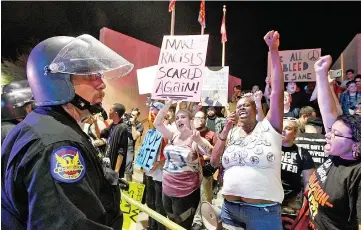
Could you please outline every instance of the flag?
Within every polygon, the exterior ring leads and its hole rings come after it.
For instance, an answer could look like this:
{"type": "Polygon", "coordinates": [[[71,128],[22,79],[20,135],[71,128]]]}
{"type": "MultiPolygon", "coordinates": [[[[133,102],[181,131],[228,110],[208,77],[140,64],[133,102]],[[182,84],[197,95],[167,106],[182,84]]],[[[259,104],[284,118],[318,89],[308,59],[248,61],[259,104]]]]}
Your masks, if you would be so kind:
{"type": "Polygon", "coordinates": [[[169,12],[172,12],[174,8],[176,0],[170,0],[169,7],[168,11],[169,9],[169,12]]]}
{"type": "Polygon", "coordinates": [[[206,27],[205,18],[205,0],[201,0],[199,15],[198,20],[202,27],[204,28],[206,27]]]}
{"type": "Polygon", "coordinates": [[[225,13],[223,16],[221,27],[221,31],[220,31],[222,36],[221,41],[222,43],[227,42],[226,26],[225,23],[225,13]]]}

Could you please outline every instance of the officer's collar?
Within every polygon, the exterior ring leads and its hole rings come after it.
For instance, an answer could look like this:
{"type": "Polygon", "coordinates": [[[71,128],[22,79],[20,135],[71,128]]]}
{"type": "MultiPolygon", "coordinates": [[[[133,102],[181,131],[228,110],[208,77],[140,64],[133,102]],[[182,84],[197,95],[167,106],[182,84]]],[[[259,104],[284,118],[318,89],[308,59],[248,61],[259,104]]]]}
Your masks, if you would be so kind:
{"type": "Polygon", "coordinates": [[[83,132],[80,127],[76,120],[67,113],[61,105],[56,105],[58,106],[42,106],[38,107],[33,111],[40,114],[47,115],[51,116],[58,121],[63,124],[71,127],[79,133],[83,134],[83,132]]]}

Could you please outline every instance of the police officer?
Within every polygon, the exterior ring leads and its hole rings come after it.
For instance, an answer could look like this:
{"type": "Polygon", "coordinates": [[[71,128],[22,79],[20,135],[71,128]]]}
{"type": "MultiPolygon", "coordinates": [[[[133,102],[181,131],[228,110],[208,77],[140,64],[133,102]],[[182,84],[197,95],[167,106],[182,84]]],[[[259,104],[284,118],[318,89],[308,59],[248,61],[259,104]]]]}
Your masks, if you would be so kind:
{"type": "Polygon", "coordinates": [[[1,144],[4,140],[13,127],[26,117],[26,115],[34,109],[34,105],[32,97],[32,93],[27,80],[23,80],[19,81],[16,81],[4,86],[2,91],[1,98],[1,144]]]}
{"type": "Polygon", "coordinates": [[[11,131],[2,147],[1,162],[1,213],[3,229],[122,229],[122,215],[120,209],[120,192],[117,183],[117,178],[112,181],[105,179],[110,177],[105,174],[97,154],[88,137],[81,129],[78,123],[87,116],[98,113],[102,111],[101,103],[104,95],[105,84],[102,80],[104,72],[109,77],[118,77],[129,73],[134,66],[90,35],[82,35],[76,38],[63,36],[46,39],[37,45],[30,54],[27,65],[27,77],[38,107],[11,131]]]}

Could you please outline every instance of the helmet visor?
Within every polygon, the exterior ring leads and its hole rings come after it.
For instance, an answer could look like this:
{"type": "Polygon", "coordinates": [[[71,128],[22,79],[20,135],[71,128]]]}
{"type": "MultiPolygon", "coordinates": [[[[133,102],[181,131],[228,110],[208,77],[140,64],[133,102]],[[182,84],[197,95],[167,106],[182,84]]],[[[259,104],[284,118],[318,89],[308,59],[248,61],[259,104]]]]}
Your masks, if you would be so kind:
{"type": "Polygon", "coordinates": [[[118,54],[90,35],[85,34],[76,38],[61,50],[49,66],[49,70],[53,73],[63,73],[80,75],[103,74],[105,79],[108,79],[125,76],[127,74],[133,69],[134,65],[129,62],[118,54]]]}

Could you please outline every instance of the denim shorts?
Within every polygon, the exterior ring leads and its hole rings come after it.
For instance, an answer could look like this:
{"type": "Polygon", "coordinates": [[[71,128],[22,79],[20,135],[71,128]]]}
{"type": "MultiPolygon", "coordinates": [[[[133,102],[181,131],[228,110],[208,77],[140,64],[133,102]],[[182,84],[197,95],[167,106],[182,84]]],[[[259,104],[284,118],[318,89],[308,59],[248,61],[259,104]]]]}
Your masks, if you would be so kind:
{"type": "Polygon", "coordinates": [[[281,208],[280,204],[276,203],[270,205],[264,206],[260,205],[259,207],[243,202],[232,202],[224,200],[221,213],[222,224],[225,229],[232,230],[239,230],[243,229],[252,230],[282,230],[281,213],[281,208]]]}

